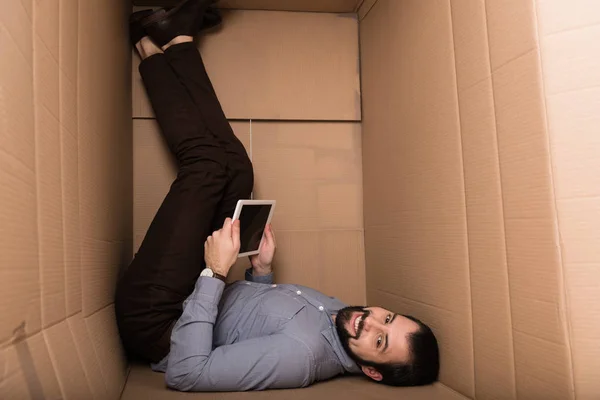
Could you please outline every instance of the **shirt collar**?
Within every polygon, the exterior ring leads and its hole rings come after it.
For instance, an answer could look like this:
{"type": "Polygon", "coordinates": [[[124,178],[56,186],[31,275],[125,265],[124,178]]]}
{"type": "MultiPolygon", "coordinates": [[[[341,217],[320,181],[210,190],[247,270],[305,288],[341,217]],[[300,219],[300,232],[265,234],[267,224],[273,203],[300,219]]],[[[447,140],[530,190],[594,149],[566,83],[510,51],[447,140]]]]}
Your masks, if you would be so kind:
{"type": "Polygon", "coordinates": [[[350,373],[355,374],[361,373],[361,369],[344,350],[332,319],[330,315],[328,315],[330,322],[329,327],[321,332],[322,334],[330,344],[336,355],[340,361],[345,370],[350,373]]]}

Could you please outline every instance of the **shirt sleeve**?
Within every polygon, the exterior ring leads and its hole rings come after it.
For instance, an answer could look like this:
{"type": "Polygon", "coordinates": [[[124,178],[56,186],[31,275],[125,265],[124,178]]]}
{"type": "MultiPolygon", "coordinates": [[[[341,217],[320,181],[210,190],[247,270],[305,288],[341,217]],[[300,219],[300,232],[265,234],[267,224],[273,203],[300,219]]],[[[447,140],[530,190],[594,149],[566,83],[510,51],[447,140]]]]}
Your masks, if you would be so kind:
{"type": "Polygon", "coordinates": [[[254,276],[253,273],[252,268],[248,268],[245,272],[245,280],[248,281],[258,283],[268,284],[272,284],[273,282],[273,273],[267,274],[269,275],[259,276],[254,276]]]}
{"type": "Polygon", "coordinates": [[[212,349],[213,328],[218,312],[218,305],[224,286],[223,282],[214,278],[200,277],[194,291],[184,304],[183,314],[174,327],[171,339],[171,346],[165,378],[167,386],[173,389],[183,391],[240,391],[305,387],[312,383],[312,375],[313,355],[309,347],[301,341],[284,334],[278,334],[256,338],[212,349]]]}

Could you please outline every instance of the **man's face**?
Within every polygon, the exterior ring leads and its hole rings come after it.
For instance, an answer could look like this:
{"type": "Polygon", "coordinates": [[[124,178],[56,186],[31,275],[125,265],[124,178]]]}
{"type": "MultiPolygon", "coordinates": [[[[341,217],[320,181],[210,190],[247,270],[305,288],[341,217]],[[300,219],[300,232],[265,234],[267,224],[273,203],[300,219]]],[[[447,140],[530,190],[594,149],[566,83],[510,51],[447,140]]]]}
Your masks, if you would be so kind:
{"type": "Polygon", "coordinates": [[[360,365],[362,361],[381,364],[386,363],[400,363],[409,361],[409,348],[408,335],[418,330],[419,326],[412,320],[379,307],[346,307],[338,312],[335,322],[338,334],[345,349],[360,365]]]}

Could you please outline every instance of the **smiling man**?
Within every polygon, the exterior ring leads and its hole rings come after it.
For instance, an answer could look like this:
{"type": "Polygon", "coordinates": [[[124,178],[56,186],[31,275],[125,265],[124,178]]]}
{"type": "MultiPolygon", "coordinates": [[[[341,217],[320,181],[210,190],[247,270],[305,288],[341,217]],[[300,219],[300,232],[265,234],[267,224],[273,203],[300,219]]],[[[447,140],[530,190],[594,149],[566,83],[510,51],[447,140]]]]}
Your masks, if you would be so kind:
{"type": "Polygon", "coordinates": [[[183,391],[239,391],[302,387],[343,374],[364,374],[376,381],[391,385],[408,386],[429,384],[437,379],[439,365],[437,342],[431,330],[417,320],[379,308],[348,307],[338,300],[310,288],[297,285],[274,285],[272,263],[276,248],[274,232],[270,226],[266,228],[259,254],[251,257],[251,266],[246,273],[246,280],[226,285],[226,278],[240,251],[240,227],[230,219],[238,199],[248,199],[253,188],[253,167],[243,146],[235,136],[224,114],[192,37],[202,25],[210,0],[185,0],[171,10],[143,11],[133,14],[131,21],[131,38],[141,57],[140,71],[164,138],[177,161],[178,175],[150,226],[138,251],[119,283],[116,291],[115,310],[122,341],[129,354],[147,360],[155,370],[165,372],[167,387],[183,391]]]}
{"type": "Polygon", "coordinates": [[[439,367],[439,355],[437,341],[431,329],[413,317],[400,315],[379,307],[344,307],[333,317],[338,335],[346,353],[360,366],[364,374],[376,381],[395,386],[412,386],[429,384],[437,379],[439,367]]]}

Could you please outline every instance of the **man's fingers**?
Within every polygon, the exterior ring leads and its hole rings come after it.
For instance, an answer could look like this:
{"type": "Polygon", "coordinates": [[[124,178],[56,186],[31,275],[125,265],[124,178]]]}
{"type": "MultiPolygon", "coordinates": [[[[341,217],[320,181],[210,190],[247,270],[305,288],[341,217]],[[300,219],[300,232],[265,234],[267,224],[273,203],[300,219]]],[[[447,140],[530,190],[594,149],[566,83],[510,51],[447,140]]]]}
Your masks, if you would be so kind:
{"type": "Polygon", "coordinates": [[[229,225],[231,225],[232,219],[228,217],[224,221],[223,228],[225,228],[229,225]]]}
{"type": "Polygon", "coordinates": [[[271,225],[270,223],[267,227],[266,232],[266,236],[269,242],[270,242],[274,245],[276,245],[275,236],[271,225]]]}

